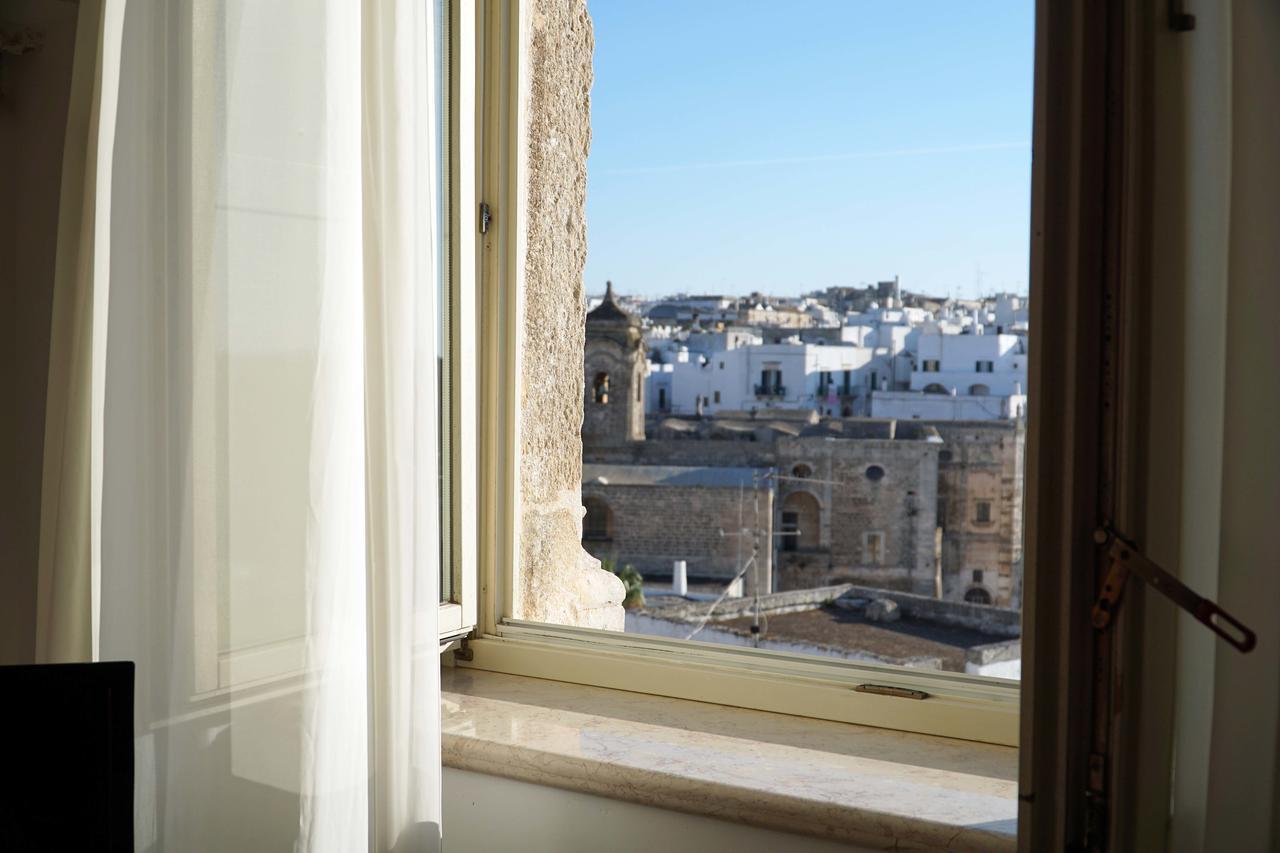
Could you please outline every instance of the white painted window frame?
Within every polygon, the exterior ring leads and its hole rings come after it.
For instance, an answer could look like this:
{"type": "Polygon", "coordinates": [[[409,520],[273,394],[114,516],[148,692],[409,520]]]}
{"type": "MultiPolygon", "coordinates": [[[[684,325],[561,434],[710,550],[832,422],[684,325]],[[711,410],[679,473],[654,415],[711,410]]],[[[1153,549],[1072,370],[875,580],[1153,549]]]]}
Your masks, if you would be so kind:
{"type": "Polygon", "coordinates": [[[477,310],[480,245],[476,225],[478,212],[477,135],[477,79],[478,69],[477,0],[450,0],[450,163],[451,271],[457,288],[451,303],[454,309],[451,361],[454,423],[451,458],[440,461],[452,467],[454,492],[449,535],[453,536],[452,594],[439,605],[438,630],[442,642],[474,631],[478,620],[479,591],[477,587],[479,551],[477,515],[477,495],[479,487],[478,451],[477,344],[481,327],[477,310]]]}

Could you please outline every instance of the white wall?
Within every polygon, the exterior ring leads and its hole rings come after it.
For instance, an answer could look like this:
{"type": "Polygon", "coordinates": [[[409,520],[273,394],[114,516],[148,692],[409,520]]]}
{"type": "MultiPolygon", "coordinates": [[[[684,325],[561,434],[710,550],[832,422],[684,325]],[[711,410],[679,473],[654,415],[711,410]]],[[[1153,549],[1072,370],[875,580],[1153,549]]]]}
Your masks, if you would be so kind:
{"type": "Polygon", "coordinates": [[[1152,558],[1256,629],[1260,639],[1254,652],[1243,656],[1158,596],[1147,592],[1139,757],[1143,780],[1134,818],[1147,848],[1175,851],[1280,850],[1280,741],[1280,638],[1277,634],[1280,588],[1274,515],[1280,504],[1280,340],[1275,331],[1280,315],[1280,160],[1280,114],[1273,108],[1280,85],[1280,7],[1270,0],[1197,4],[1195,31],[1158,40],[1157,132],[1164,141],[1156,150],[1151,389],[1152,406],[1146,548],[1152,558]]]}
{"type": "Polygon", "coordinates": [[[935,382],[964,395],[974,383],[988,386],[991,394],[1002,396],[1025,392],[1027,381],[1027,355],[1022,350],[1023,339],[1014,335],[964,335],[924,334],[919,337],[917,369],[911,376],[911,390],[922,390],[935,382]],[[925,372],[921,369],[925,360],[936,360],[940,362],[940,370],[936,372],[925,372]],[[993,372],[978,373],[975,368],[979,360],[993,362],[993,372]]]}
{"type": "Polygon", "coordinates": [[[1209,757],[1206,850],[1280,850],[1280,654],[1280,574],[1274,516],[1280,508],[1280,360],[1280,286],[1280,115],[1275,108],[1280,92],[1280,6],[1272,0],[1239,0],[1232,4],[1232,169],[1226,321],[1218,594],[1221,603],[1259,632],[1259,645],[1253,653],[1243,656],[1217,642],[1212,736],[1209,757]]]}
{"type": "Polygon", "coordinates": [[[528,853],[718,853],[859,853],[869,848],[849,846],[830,841],[745,826],[709,818],[456,769],[444,769],[444,850],[448,853],[494,853],[501,850],[528,853]]]}
{"type": "Polygon", "coordinates": [[[912,391],[892,392],[876,391],[871,398],[871,416],[878,418],[941,420],[995,420],[1015,417],[1026,412],[1027,399],[1025,395],[996,396],[992,395],[975,396],[962,394],[956,396],[912,391]]]}
{"type": "Polygon", "coordinates": [[[701,364],[702,353],[676,353],[671,363],[651,367],[646,390],[646,412],[656,412],[658,404],[657,388],[667,386],[670,411],[680,414],[695,413],[699,396],[708,399],[703,411],[709,414],[724,410],[743,411],[755,407],[814,408],[826,402],[817,396],[821,371],[831,371],[833,382],[839,387],[843,382],[843,370],[852,370],[851,387],[866,390],[866,373],[873,362],[873,352],[870,348],[848,345],[764,344],[706,353],[707,364],[701,364]],[[758,398],[754,392],[764,368],[774,363],[782,371],[783,398],[758,398]]]}

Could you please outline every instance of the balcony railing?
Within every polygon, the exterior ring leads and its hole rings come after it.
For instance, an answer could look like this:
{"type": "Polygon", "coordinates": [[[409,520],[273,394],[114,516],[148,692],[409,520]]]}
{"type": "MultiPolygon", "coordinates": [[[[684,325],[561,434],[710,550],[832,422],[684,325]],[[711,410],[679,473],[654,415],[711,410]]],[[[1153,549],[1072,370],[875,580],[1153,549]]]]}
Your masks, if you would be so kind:
{"type": "Polygon", "coordinates": [[[829,386],[819,386],[818,398],[827,398],[833,391],[838,398],[843,399],[850,399],[861,395],[860,389],[854,386],[834,385],[829,386]]]}
{"type": "Polygon", "coordinates": [[[772,397],[780,398],[785,396],[786,388],[781,385],[767,385],[757,384],[755,387],[755,394],[757,398],[772,397]]]}

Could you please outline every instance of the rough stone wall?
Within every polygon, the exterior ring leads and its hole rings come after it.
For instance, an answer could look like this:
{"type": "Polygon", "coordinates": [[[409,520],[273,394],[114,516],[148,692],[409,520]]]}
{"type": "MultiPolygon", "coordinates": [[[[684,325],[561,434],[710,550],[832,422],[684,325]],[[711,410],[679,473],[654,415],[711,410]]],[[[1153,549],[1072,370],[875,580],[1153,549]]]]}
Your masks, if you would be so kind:
{"type": "Polygon", "coordinates": [[[898,604],[905,616],[954,626],[970,628],[994,635],[1008,637],[1019,637],[1021,633],[1021,614],[1018,610],[963,602],[940,600],[931,597],[891,591],[869,586],[851,586],[842,596],[846,598],[887,598],[898,604]]]}
{"type": "Polygon", "coordinates": [[[592,83],[593,30],[584,0],[533,0],[528,34],[529,90],[525,93],[528,124],[527,246],[524,293],[520,477],[522,512],[516,616],[524,619],[622,630],[624,586],[581,548],[582,507],[580,498],[583,359],[585,306],[582,277],[587,248],[585,219],[586,163],[590,142],[590,90],[592,83]]]}
{"type": "Polygon", "coordinates": [[[944,442],[939,470],[939,512],[943,535],[942,573],[945,598],[962,601],[967,590],[980,585],[991,594],[994,605],[1019,607],[1022,561],[1025,430],[1014,422],[940,423],[935,425],[944,442]],[[977,504],[982,501],[991,502],[991,522],[977,522],[977,504]],[[974,569],[984,572],[979,585],[973,579],[974,569]]]}
{"type": "Polygon", "coordinates": [[[823,438],[787,438],[777,441],[779,469],[785,474],[802,464],[812,470],[812,482],[781,480],[782,495],[804,490],[816,498],[821,509],[820,554],[791,553],[779,571],[780,589],[843,580],[880,585],[924,595],[934,595],[936,582],[935,519],[937,496],[937,444],[921,441],[844,440],[823,438]],[[864,533],[881,532],[883,555],[878,565],[867,562],[864,552],[864,533]],[[884,470],[882,480],[868,480],[867,469],[874,465],[884,470]]]}
{"type": "Polygon", "coordinates": [[[585,462],[612,464],[749,467],[770,467],[778,463],[772,442],[687,439],[683,440],[648,440],[620,446],[608,446],[589,444],[584,448],[585,462]]]}
{"type": "MultiPolygon", "coordinates": [[[[686,559],[688,574],[697,577],[731,578],[739,570],[739,557],[745,561],[751,554],[751,538],[743,537],[739,552],[739,537],[734,535],[739,527],[741,511],[742,527],[753,528],[755,517],[753,495],[749,488],[740,495],[737,487],[609,485],[591,482],[582,484],[583,497],[598,497],[611,508],[613,522],[610,540],[587,540],[583,545],[598,558],[616,558],[620,566],[629,563],[646,575],[670,576],[673,560],[686,559]]],[[[758,578],[762,592],[770,591],[771,553],[773,510],[771,489],[760,489],[760,573],[749,572],[744,577],[745,592],[752,593],[758,578]]]]}

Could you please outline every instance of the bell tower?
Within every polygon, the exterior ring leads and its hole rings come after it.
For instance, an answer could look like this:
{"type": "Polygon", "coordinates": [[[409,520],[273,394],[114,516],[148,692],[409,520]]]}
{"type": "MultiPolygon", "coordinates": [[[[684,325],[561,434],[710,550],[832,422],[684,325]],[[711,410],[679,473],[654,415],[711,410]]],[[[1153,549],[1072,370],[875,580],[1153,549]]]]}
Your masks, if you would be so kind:
{"type": "Polygon", "coordinates": [[[584,443],[590,445],[615,445],[644,440],[644,407],[645,349],[639,320],[621,308],[616,301],[611,282],[607,282],[606,294],[601,304],[587,315],[584,366],[585,407],[582,434],[584,443]]]}

